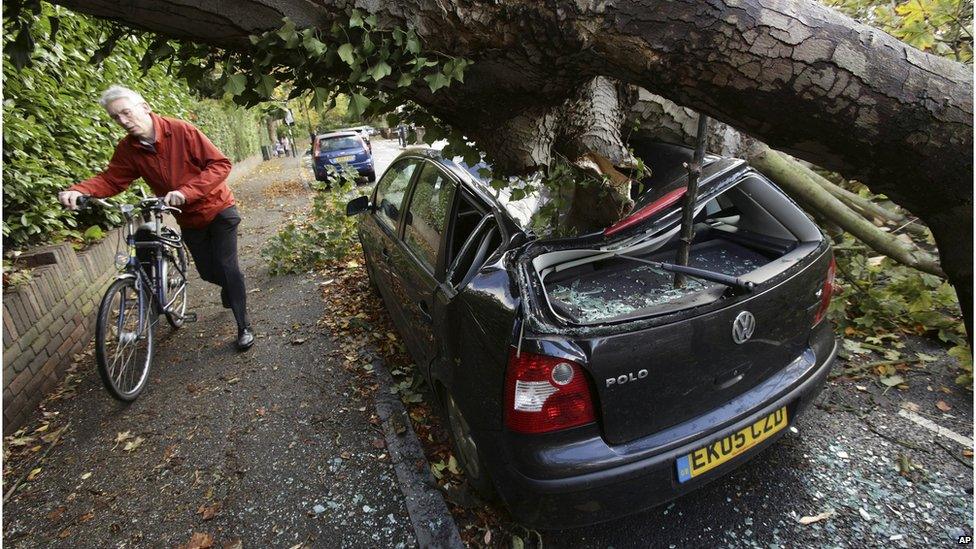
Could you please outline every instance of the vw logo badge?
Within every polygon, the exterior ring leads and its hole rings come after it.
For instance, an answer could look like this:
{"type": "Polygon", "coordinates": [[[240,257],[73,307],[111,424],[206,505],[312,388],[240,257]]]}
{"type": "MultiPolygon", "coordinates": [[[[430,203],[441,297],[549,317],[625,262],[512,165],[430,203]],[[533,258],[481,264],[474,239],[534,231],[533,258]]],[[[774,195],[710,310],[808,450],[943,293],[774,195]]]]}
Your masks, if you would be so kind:
{"type": "Polygon", "coordinates": [[[742,344],[751,338],[755,330],[756,320],[753,314],[747,311],[741,311],[736,317],[732,325],[732,335],[733,339],[736,344],[742,344]]]}

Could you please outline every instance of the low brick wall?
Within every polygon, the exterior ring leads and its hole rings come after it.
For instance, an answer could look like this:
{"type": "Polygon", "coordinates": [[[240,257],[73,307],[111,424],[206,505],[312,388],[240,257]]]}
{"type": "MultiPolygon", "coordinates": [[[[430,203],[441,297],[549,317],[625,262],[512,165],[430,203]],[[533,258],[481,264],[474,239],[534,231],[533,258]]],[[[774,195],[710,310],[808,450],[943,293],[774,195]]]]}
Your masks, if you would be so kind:
{"type": "Polygon", "coordinates": [[[114,258],[118,245],[118,230],[113,230],[100,242],[85,251],[76,253],[68,243],[33,249],[21,256],[22,263],[33,268],[31,282],[3,292],[3,429],[7,431],[19,428],[46,394],[58,384],[72,360],[72,356],[83,350],[93,336],[96,310],[102,295],[117,273],[114,258]]]}

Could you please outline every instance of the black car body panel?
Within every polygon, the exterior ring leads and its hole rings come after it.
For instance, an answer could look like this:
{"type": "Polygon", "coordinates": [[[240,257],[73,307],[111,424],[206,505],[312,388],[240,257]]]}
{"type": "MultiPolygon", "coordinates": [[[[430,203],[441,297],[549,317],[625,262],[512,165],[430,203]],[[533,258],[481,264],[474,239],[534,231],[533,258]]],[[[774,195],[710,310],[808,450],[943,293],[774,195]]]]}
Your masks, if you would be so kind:
{"type": "MultiPolygon", "coordinates": [[[[664,502],[722,475],[773,442],[784,430],[740,456],[686,482],[678,482],[675,459],[784,405],[791,423],[817,393],[833,361],[835,345],[828,322],[813,323],[831,256],[828,242],[791,201],[741,161],[710,156],[703,174],[699,210],[701,220],[692,255],[749,258],[765,264],[742,273],[756,286],[752,292],[727,292],[719,285],[704,285],[692,295],[602,319],[569,312],[553,293],[558,284],[587,284],[602,277],[614,288],[631,280],[635,268],[618,254],[633,254],[652,259],[671,253],[669,233],[677,218],[676,208],[666,209],[623,229],[567,239],[541,239],[528,230],[509,205],[472,170],[424,149],[407,149],[381,178],[358,227],[367,266],[409,351],[440,397],[451,396],[466,421],[498,494],[519,521],[535,527],[558,528],[603,521],[664,502]],[[510,356],[523,351],[576,362],[589,382],[597,419],[591,424],[540,434],[518,434],[505,425],[505,385],[510,356]],[[732,341],[732,322],[745,310],[756,318],[753,336],[742,342],[732,341]],[[434,173],[440,182],[432,187],[419,180],[434,173]],[[418,207],[435,204],[436,216],[418,207]],[[725,215],[730,203],[736,215],[725,215]]],[[[643,196],[663,196],[682,184],[682,174],[674,168],[687,157],[688,150],[642,144],[638,152],[661,159],[661,168],[643,196]]],[[[638,197],[638,205],[653,206],[656,200],[638,197]]]]}

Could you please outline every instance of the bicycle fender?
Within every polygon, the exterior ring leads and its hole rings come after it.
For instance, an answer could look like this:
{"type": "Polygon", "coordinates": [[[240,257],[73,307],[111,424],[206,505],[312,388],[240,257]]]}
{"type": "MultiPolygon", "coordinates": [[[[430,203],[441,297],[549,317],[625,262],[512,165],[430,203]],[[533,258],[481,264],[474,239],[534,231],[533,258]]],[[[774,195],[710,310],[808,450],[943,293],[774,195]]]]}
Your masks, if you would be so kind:
{"type": "Polygon", "coordinates": [[[137,276],[133,273],[121,273],[115,277],[116,280],[127,279],[135,279],[136,277],[137,276]]]}

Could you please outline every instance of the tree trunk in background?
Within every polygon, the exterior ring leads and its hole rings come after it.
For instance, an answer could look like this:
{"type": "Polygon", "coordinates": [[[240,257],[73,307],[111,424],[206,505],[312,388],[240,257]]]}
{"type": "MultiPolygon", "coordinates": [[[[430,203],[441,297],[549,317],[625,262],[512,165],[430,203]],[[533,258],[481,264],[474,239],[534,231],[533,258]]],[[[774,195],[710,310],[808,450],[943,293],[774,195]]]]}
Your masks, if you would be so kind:
{"type": "MultiPolygon", "coordinates": [[[[644,88],[725,123],[777,149],[862,182],[918,216],[932,229],[940,251],[942,266],[957,289],[967,319],[971,319],[972,275],[973,76],[971,67],[921,52],[882,32],[859,23],[812,0],[644,0],[553,2],[541,3],[534,0],[476,3],[445,0],[416,0],[406,3],[282,0],[186,0],[134,0],[123,3],[100,0],[58,0],[63,5],[98,16],[200,42],[247,49],[247,35],[277,28],[285,15],[302,27],[328,28],[351,3],[377,15],[381,26],[416,28],[426,48],[473,59],[464,81],[433,95],[423,83],[410,88],[413,100],[471,137],[495,130],[480,146],[500,165],[524,170],[549,161],[558,147],[560,125],[551,117],[568,101],[585,95],[595,76],[644,88]]],[[[613,160],[627,156],[620,150],[602,156],[613,160]]]]}

